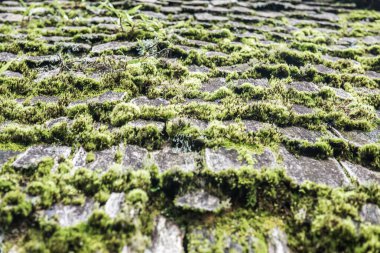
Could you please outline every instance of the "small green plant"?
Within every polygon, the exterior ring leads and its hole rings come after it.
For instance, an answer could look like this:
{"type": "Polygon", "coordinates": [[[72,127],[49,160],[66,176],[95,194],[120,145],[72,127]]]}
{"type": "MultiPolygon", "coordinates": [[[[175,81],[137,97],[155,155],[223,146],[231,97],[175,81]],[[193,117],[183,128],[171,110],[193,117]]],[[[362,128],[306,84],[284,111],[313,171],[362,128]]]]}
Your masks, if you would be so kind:
{"type": "Polygon", "coordinates": [[[128,10],[122,10],[114,7],[109,1],[110,0],[106,0],[99,5],[91,10],[95,12],[100,12],[100,10],[105,9],[112,13],[112,14],[118,18],[118,23],[122,32],[130,39],[145,39],[157,37],[158,34],[164,33],[165,32],[161,29],[163,24],[154,19],[149,18],[145,15],[137,12],[141,7],[141,5],[138,5],[128,10]]]}
{"type": "Polygon", "coordinates": [[[110,0],[106,0],[98,7],[101,8],[105,8],[112,13],[119,19],[119,23],[120,27],[123,32],[125,31],[125,27],[129,26],[133,30],[135,23],[132,15],[134,15],[141,7],[141,5],[138,5],[133,8],[129,10],[120,10],[114,7],[109,1],[110,0]]]}
{"type": "Polygon", "coordinates": [[[32,17],[32,11],[36,6],[36,4],[32,3],[29,5],[26,4],[23,0],[19,0],[20,4],[24,7],[25,7],[25,10],[23,14],[24,17],[23,18],[21,24],[22,27],[26,27],[30,22],[32,17]],[[26,21],[25,19],[26,16],[26,21]]]}
{"type": "Polygon", "coordinates": [[[3,65],[0,69],[0,77],[3,73],[4,75],[4,72],[8,70],[8,69],[14,61],[15,60],[10,60],[12,61],[9,61],[3,65]]]}
{"type": "Polygon", "coordinates": [[[57,0],[55,0],[51,3],[53,7],[56,11],[59,16],[65,21],[69,20],[68,19],[68,17],[62,7],[62,4],[57,0]]]}
{"type": "Polygon", "coordinates": [[[156,55],[158,51],[158,42],[159,42],[157,37],[153,38],[155,39],[141,40],[139,40],[138,43],[138,47],[137,49],[139,56],[147,56],[156,55]]]}

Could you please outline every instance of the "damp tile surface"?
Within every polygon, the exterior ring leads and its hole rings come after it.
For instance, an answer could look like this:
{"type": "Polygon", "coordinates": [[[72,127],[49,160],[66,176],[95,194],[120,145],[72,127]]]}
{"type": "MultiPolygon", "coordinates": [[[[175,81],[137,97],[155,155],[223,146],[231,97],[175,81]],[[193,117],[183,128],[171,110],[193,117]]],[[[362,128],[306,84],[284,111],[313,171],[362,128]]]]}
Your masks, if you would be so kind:
{"type": "Polygon", "coordinates": [[[361,0],[268,0],[250,1],[234,0],[40,1],[0,1],[0,252],[20,253],[113,252],[130,253],[229,252],[294,253],[344,252],[373,253],[380,251],[380,2],[361,0]]]}

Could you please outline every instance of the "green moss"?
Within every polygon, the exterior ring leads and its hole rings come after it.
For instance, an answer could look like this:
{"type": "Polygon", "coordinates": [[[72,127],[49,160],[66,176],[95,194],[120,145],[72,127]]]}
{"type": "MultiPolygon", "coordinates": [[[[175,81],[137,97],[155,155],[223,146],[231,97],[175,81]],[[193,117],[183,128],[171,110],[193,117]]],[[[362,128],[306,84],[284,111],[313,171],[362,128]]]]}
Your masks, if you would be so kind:
{"type": "Polygon", "coordinates": [[[91,195],[95,193],[99,190],[100,184],[98,176],[92,171],[84,168],[79,168],[75,173],[72,178],[71,181],[74,186],[79,190],[87,194],[91,195]]]}
{"type": "Polygon", "coordinates": [[[4,150],[5,152],[5,150],[20,151],[25,151],[26,149],[26,147],[24,145],[16,143],[0,143],[0,150],[4,150]]]}
{"type": "Polygon", "coordinates": [[[153,106],[144,106],[140,107],[140,109],[141,113],[140,118],[147,120],[151,120],[164,121],[174,117],[179,114],[178,113],[174,107],[167,107],[161,106],[157,107],[153,106]]]}
{"type": "Polygon", "coordinates": [[[10,191],[4,195],[0,204],[0,222],[4,228],[9,226],[13,223],[19,222],[29,216],[32,210],[32,206],[30,202],[26,201],[25,194],[18,191],[10,191]]]}
{"type": "Polygon", "coordinates": [[[143,205],[149,200],[147,195],[145,191],[140,189],[134,189],[127,194],[126,199],[129,202],[133,204],[140,203],[143,205]]]}
{"type": "Polygon", "coordinates": [[[234,88],[234,91],[238,94],[245,98],[250,99],[263,99],[267,94],[271,92],[262,87],[255,86],[251,84],[247,83],[245,83],[234,88]]]}
{"type": "Polygon", "coordinates": [[[380,170],[380,146],[377,144],[368,144],[359,148],[359,156],[362,163],[369,166],[378,171],[380,170]]]}
{"type": "Polygon", "coordinates": [[[103,187],[103,188],[108,189],[111,191],[125,191],[127,188],[128,175],[127,174],[123,174],[118,168],[112,168],[105,173],[103,174],[101,178],[101,183],[103,187]]]}
{"type": "Polygon", "coordinates": [[[269,78],[273,76],[274,77],[281,78],[285,78],[290,76],[291,74],[291,70],[288,65],[284,64],[280,64],[276,65],[259,65],[254,67],[254,72],[258,74],[254,74],[254,76],[261,77],[265,77],[269,78]]]}
{"type": "Polygon", "coordinates": [[[62,229],[60,230],[59,230],[55,233],[53,235],[49,240],[48,247],[51,252],[53,252],[62,253],[71,251],[78,252],[88,252],[91,248],[89,244],[90,242],[89,238],[76,229],[62,229]]]}
{"type": "Polygon", "coordinates": [[[95,153],[93,152],[88,152],[86,156],[86,163],[90,163],[94,161],[96,157],[95,158],[95,153]]]}
{"type": "Polygon", "coordinates": [[[24,247],[24,251],[26,252],[37,253],[48,253],[49,251],[44,244],[40,242],[31,241],[27,243],[26,243],[24,247]]]}
{"type": "Polygon", "coordinates": [[[96,201],[97,201],[101,204],[105,204],[107,201],[110,195],[109,192],[103,191],[102,190],[100,191],[97,193],[96,193],[94,197],[96,201]]]}
{"type": "Polygon", "coordinates": [[[38,164],[37,172],[36,170],[37,176],[42,176],[50,174],[51,171],[54,165],[54,159],[48,157],[44,159],[38,164]]]}
{"type": "Polygon", "coordinates": [[[220,88],[216,91],[210,94],[206,94],[205,99],[206,100],[214,101],[220,99],[222,99],[231,95],[232,95],[232,91],[229,89],[225,87],[221,87],[223,88],[220,88]]]}
{"type": "Polygon", "coordinates": [[[150,172],[146,170],[137,170],[139,171],[135,171],[131,172],[130,182],[129,183],[131,188],[139,188],[144,190],[147,191],[152,187],[152,177],[150,172]]]}
{"type": "Polygon", "coordinates": [[[314,54],[310,52],[302,52],[286,50],[282,50],[284,51],[278,51],[274,57],[278,60],[279,59],[280,59],[286,62],[287,64],[292,65],[299,66],[303,66],[306,64],[317,64],[321,62],[320,58],[319,58],[314,54]]]}
{"type": "Polygon", "coordinates": [[[40,199],[39,199],[35,205],[42,208],[49,208],[59,197],[59,189],[56,187],[55,182],[51,181],[33,181],[28,185],[27,190],[28,193],[33,196],[39,196],[40,199]]]}
{"type": "MultiPolygon", "coordinates": [[[[0,51],[32,56],[58,53],[63,61],[52,64],[42,63],[26,58],[11,63],[7,69],[23,74],[22,78],[0,76],[0,123],[0,149],[24,151],[29,145],[39,144],[71,146],[76,150],[82,145],[87,151],[86,163],[94,162],[96,151],[123,144],[139,145],[153,151],[168,145],[182,150],[199,152],[203,156],[205,147],[234,147],[249,165],[244,168],[213,173],[205,168],[205,161],[197,159],[197,165],[203,169],[190,172],[171,170],[161,174],[149,157],[141,170],[124,169],[121,163],[124,155],[118,150],[113,160],[118,164],[105,172],[74,168],[69,159],[59,162],[57,170],[53,158],[44,159],[38,166],[27,171],[19,171],[12,167],[14,157],[0,167],[0,225],[6,236],[6,252],[14,245],[22,252],[120,252],[125,244],[132,252],[143,252],[149,245],[154,229],[154,216],[162,214],[186,231],[183,245],[186,252],[216,252],[233,251],[233,246],[244,251],[266,252],[272,229],[278,227],[287,233],[292,252],[379,252],[377,226],[361,223],[360,208],[366,203],[380,204],[380,189],[378,185],[357,185],[335,189],[313,183],[295,184],[283,170],[252,169],[252,153],[261,152],[266,146],[274,150],[284,143],[291,152],[319,159],[331,157],[363,165],[372,170],[379,170],[378,143],[358,147],[340,138],[325,137],[314,143],[286,140],[271,126],[248,132],[241,120],[256,120],[281,126],[297,126],[320,131],[336,129],[369,131],[376,128],[379,120],[375,110],[380,106],[379,95],[357,92],[356,87],[379,88],[379,79],[367,77],[365,71],[379,71],[379,46],[364,44],[361,37],[378,36],[380,17],[376,11],[351,9],[338,15],[339,21],[323,22],[303,22],[304,15],[290,9],[288,14],[299,22],[284,18],[266,18],[255,25],[255,29],[275,29],[274,33],[266,31],[259,35],[245,34],[244,25],[236,27],[228,23],[205,23],[177,20],[177,15],[169,15],[170,23],[144,16],[146,10],[160,11],[153,4],[144,5],[138,14],[131,14],[133,25],[126,25],[113,33],[101,24],[85,27],[98,10],[105,17],[118,14],[74,1],[75,3],[42,3],[48,14],[39,18],[26,18],[19,26],[7,23],[0,27],[0,51]],[[41,36],[71,36],[74,41],[93,45],[113,41],[139,41],[136,46],[107,51],[95,61],[79,61],[60,45],[41,41],[41,36]],[[180,195],[201,188],[222,199],[231,199],[230,209],[208,214],[175,208],[172,200],[180,195]],[[53,205],[83,205],[88,198],[95,201],[96,210],[87,221],[69,228],[63,228],[55,221],[40,215],[53,205]],[[126,200],[116,218],[110,219],[103,210],[111,192],[126,193],[126,200]],[[211,93],[199,92],[201,84],[212,77],[225,77],[228,86],[211,93]],[[293,81],[311,81],[325,86],[318,92],[300,92],[285,86],[293,81]],[[138,106],[127,102],[138,96],[167,99],[169,106],[138,106]],[[270,78],[270,88],[264,88],[247,84],[231,86],[231,81],[249,78],[270,78]],[[107,91],[125,92],[123,101],[96,102],[93,98],[107,91]],[[249,64],[248,71],[227,73],[220,70],[218,66],[232,66],[238,64],[249,64]],[[141,120],[164,122],[164,130],[155,124],[139,127],[128,125],[128,121],[141,120]],[[328,86],[341,88],[355,96],[352,100],[339,99],[328,86]],[[33,97],[41,95],[56,96],[59,103],[31,103],[33,97]],[[355,47],[332,47],[345,37],[355,37],[358,41],[355,47]],[[313,114],[299,115],[290,109],[295,103],[314,109],[313,114]],[[37,82],[38,73],[60,67],[60,73],[37,82]],[[189,73],[188,64],[211,68],[209,73],[189,73]],[[322,74],[311,66],[320,63],[335,70],[333,74],[322,74]],[[207,128],[199,127],[181,117],[207,121],[207,128]],[[45,121],[67,116],[69,121],[47,126],[45,121]],[[338,61],[323,60],[322,55],[343,57],[338,61]],[[190,39],[211,42],[204,47],[190,39]],[[206,51],[226,53],[208,57],[206,51]],[[177,45],[194,46],[190,52],[177,45]],[[285,34],[289,25],[298,28],[285,34]],[[264,40],[273,40],[281,43],[269,44],[264,40]],[[191,103],[184,103],[188,99],[197,99],[191,103]],[[26,99],[22,104],[14,99],[26,99]],[[93,78],[101,72],[101,78],[93,78]],[[27,37],[16,37],[21,33],[27,37]]],[[[270,3],[264,7],[277,11],[284,6],[270,3]]],[[[346,8],[345,3],[334,3],[331,8],[346,8]]],[[[133,3],[125,3],[125,8],[132,8],[133,3]]]]}
{"type": "Polygon", "coordinates": [[[160,130],[153,124],[149,124],[145,126],[140,128],[136,128],[127,125],[122,127],[116,134],[115,140],[125,141],[126,143],[138,145],[146,148],[150,150],[158,149],[162,145],[163,141],[163,136],[160,130]]]}
{"type": "Polygon", "coordinates": [[[5,176],[1,176],[0,179],[0,192],[2,193],[6,193],[12,191],[16,189],[18,185],[17,181],[13,179],[14,180],[11,180],[5,176]]]}
{"type": "Polygon", "coordinates": [[[103,211],[97,210],[93,212],[88,221],[88,225],[94,228],[99,229],[102,231],[106,231],[111,224],[111,220],[108,217],[103,211]]]}
{"type": "Polygon", "coordinates": [[[140,109],[136,105],[124,103],[120,103],[114,108],[110,116],[112,125],[116,126],[120,126],[126,123],[127,122],[137,118],[138,117],[140,113],[140,109]]]}
{"type": "MultiPolygon", "coordinates": [[[[188,252],[223,252],[225,251],[234,252],[236,248],[241,249],[244,251],[267,252],[267,246],[265,242],[264,236],[257,231],[256,220],[247,213],[241,210],[236,210],[236,214],[229,214],[225,217],[216,218],[215,223],[215,227],[198,225],[199,226],[192,226],[190,231],[187,236],[188,243],[187,248],[188,252]]],[[[267,222],[264,217],[263,220],[267,222]]]]}
{"type": "Polygon", "coordinates": [[[378,238],[380,234],[380,230],[378,227],[374,226],[362,226],[361,229],[362,232],[359,241],[365,243],[358,243],[360,244],[356,247],[356,251],[361,253],[368,252],[376,252],[380,247],[379,243],[377,239],[378,238]]]}
{"type": "Polygon", "coordinates": [[[327,159],[327,158],[332,156],[333,154],[333,150],[329,144],[325,142],[321,141],[314,143],[310,143],[306,141],[296,141],[288,140],[285,142],[287,147],[292,151],[302,155],[307,156],[315,157],[321,159],[327,159]]]}
{"type": "Polygon", "coordinates": [[[315,53],[318,51],[318,45],[317,45],[313,43],[301,42],[303,43],[295,42],[293,43],[292,43],[291,47],[297,49],[301,51],[307,51],[315,53]]]}
{"type": "Polygon", "coordinates": [[[117,163],[121,163],[123,158],[123,154],[121,150],[117,150],[116,154],[115,155],[115,162],[117,163]]]}

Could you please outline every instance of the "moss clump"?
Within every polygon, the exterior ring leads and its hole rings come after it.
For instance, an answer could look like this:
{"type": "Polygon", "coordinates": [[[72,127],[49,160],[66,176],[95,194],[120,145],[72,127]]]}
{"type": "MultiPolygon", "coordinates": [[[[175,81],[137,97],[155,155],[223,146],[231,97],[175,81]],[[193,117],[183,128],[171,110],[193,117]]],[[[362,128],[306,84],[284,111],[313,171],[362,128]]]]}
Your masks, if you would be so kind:
{"type": "Polygon", "coordinates": [[[24,194],[18,191],[10,191],[4,195],[0,204],[0,222],[2,225],[2,227],[7,227],[14,223],[21,221],[29,216],[32,211],[32,207],[31,203],[26,200],[24,194]]]}
{"type": "Polygon", "coordinates": [[[92,195],[98,191],[100,186],[100,181],[98,176],[93,171],[83,168],[81,168],[76,171],[71,180],[72,184],[79,190],[86,194],[92,195]]]}
{"type": "Polygon", "coordinates": [[[138,117],[140,113],[140,108],[133,104],[124,103],[120,103],[114,108],[110,116],[111,118],[111,124],[115,126],[121,126],[127,122],[137,118],[138,117]]]}
{"type": "Polygon", "coordinates": [[[59,190],[56,186],[54,181],[32,181],[27,187],[27,193],[33,196],[39,196],[40,199],[36,202],[38,202],[37,206],[39,206],[42,208],[48,208],[55,202],[56,202],[59,196],[59,190]]]}
{"type": "Polygon", "coordinates": [[[365,165],[369,166],[378,171],[380,171],[380,145],[378,144],[368,144],[359,148],[359,155],[361,162],[365,165]]]}
{"type": "Polygon", "coordinates": [[[88,152],[86,156],[86,163],[90,163],[94,161],[95,161],[95,159],[96,157],[94,152],[88,152]]]}
{"type": "Polygon", "coordinates": [[[282,50],[284,51],[280,51],[275,55],[276,59],[280,59],[284,61],[288,64],[298,66],[303,66],[311,63],[316,64],[320,63],[321,60],[314,54],[310,52],[302,52],[286,50],[282,50]]]}
{"type": "Polygon", "coordinates": [[[291,76],[291,70],[288,65],[284,64],[280,64],[276,65],[263,65],[255,66],[254,68],[254,72],[257,73],[258,77],[265,77],[269,78],[273,76],[273,77],[282,78],[286,78],[290,76],[291,76]]]}
{"type": "Polygon", "coordinates": [[[48,248],[53,252],[62,253],[73,251],[74,252],[88,252],[91,248],[89,244],[90,242],[89,238],[82,233],[77,229],[61,229],[54,233],[54,234],[50,239],[48,244],[48,248]]]}
{"type": "Polygon", "coordinates": [[[307,156],[315,157],[321,159],[327,159],[327,158],[332,156],[333,154],[333,150],[329,144],[325,142],[320,141],[315,143],[310,143],[306,141],[300,141],[302,142],[297,141],[287,140],[286,142],[286,146],[292,151],[302,155],[307,156]]]}
{"type": "Polygon", "coordinates": [[[54,159],[48,157],[44,159],[38,164],[38,166],[36,173],[38,177],[39,176],[49,175],[55,163],[54,159]]]}
{"type": "Polygon", "coordinates": [[[141,189],[134,189],[127,194],[126,199],[129,202],[133,204],[140,203],[144,205],[148,200],[148,197],[145,191],[141,189]]]}
{"type": "Polygon", "coordinates": [[[118,140],[125,141],[126,143],[138,145],[147,148],[148,150],[152,150],[160,148],[163,143],[163,136],[161,132],[155,124],[149,124],[145,126],[140,128],[136,128],[127,125],[122,127],[116,134],[116,139],[118,140]]]}

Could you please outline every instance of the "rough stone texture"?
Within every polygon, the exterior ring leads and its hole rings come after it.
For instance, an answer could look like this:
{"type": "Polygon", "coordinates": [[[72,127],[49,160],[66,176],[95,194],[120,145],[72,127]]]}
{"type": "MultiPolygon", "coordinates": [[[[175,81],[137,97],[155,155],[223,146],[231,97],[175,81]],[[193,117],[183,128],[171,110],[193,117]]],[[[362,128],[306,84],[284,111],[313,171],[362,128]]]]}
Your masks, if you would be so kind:
{"type": "Polygon", "coordinates": [[[292,105],[292,111],[297,114],[302,115],[313,114],[314,112],[314,110],[313,109],[302,105],[301,105],[296,104],[292,105]]]}
{"type": "Polygon", "coordinates": [[[319,91],[319,87],[315,84],[310,82],[293,82],[288,85],[288,88],[292,88],[298,91],[303,92],[317,92],[319,91]]]}
{"type": "Polygon", "coordinates": [[[230,73],[234,72],[238,73],[242,73],[249,70],[252,67],[248,64],[240,64],[238,65],[228,66],[222,67],[218,67],[218,70],[223,73],[230,73]]]}
{"type": "Polygon", "coordinates": [[[17,23],[22,21],[24,17],[22,16],[24,15],[9,13],[0,13],[0,23],[17,23]]]}
{"type": "Polygon", "coordinates": [[[342,161],[341,163],[351,177],[358,181],[361,184],[380,183],[380,172],[371,171],[371,170],[364,167],[360,165],[352,163],[348,161],[342,161]]]}
{"type": "Polygon", "coordinates": [[[5,164],[10,158],[11,158],[19,154],[21,152],[9,150],[0,150],[0,169],[4,163],[5,164]]]}
{"type": "Polygon", "coordinates": [[[380,73],[373,71],[366,71],[365,74],[365,76],[375,79],[380,79],[380,73]]]}
{"type": "Polygon", "coordinates": [[[99,96],[88,100],[89,103],[100,103],[100,104],[108,102],[109,103],[122,101],[126,94],[125,92],[119,92],[109,91],[99,96]]]}
{"type": "Polygon", "coordinates": [[[26,57],[26,60],[30,65],[38,67],[40,66],[51,65],[55,65],[61,62],[61,60],[59,56],[55,55],[47,55],[45,56],[30,56],[26,57]]]}
{"type": "Polygon", "coordinates": [[[217,90],[222,87],[226,87],[226,83],[225,78],[210,78],[206,83],[202,84],[202,86],[200,90],[203,92],[213,92],[217,90]]]}
{"type": "Polygon", "coordinates": [[[0,62],[7,62],[13,60],[17,58],[17,55],[16,55],[12,53],[4,52],[0,52],[0,62]]]}
{"type": "Polygon", "coordinates": [[[35,96],[37,97],[34,97],[30,100],[30,104],[33,105],[37,104],[38,103],[58,103],[59,99],[57,97],[51,96],[35,96]]]}
{"type": "Polygon", "coordinates": [[[360,215],[364,222],[367,222],[374,225],[380,225],[380,207],[374,204],[364,204],[360,212],[360,215]]]}
{"type": "Polygon", "coordinates": [[[13,163],[12,165],[17,169],[28,169],[32,167],[36,167],[44,158],[49,157],[53,158],[56,164],[58,162],[59,158],[66,158],[70,155],[71,149],[71,148],[63,146],[34,146],[32,147],[31,147],[26,151],[20,155],[18,157],[13,163]]]}
{"type": "Polygon", "coordinates": [[[367,44],[368,45],[373,45],[380,44],[380,36],[367,36],[363,38],[362,39],[363,43],[367,44]]]}
{"type": "MultiPolygon", "coordinates": [[[[100,6],[100,1],[28,1],[24,3],[15,0],[0,2],[0,150],[0,187],[0,240],[5,246],[0,251],[27,252],[31,251],[120,252],[258,252],[289,253],[288,241],[293,252],[357,252],[368,246],[368,252],[379,252],[375,233],[363,235],[367,221],[378,220],[378,206],[365,205],[362,219],[355,219],[338,210],[349,202],[353,211],[362,209],[363,201],[350,201],[362,198],[362,188],[379,184],[378,166],[359,159],[361,145],[379,143],[379,104],[380,88],[378,12],[358,9],[352,1],[362,2],[367,0],[270,0],[266,1],[222,0],[109,0],[110,4],[124,13],[134,7],[131,27],[128,18],[118,18],[118,13],[100,6]],[[342,154],[334,150],[334,158],[319,160],[290,154],[280,146],[282,142],[297,150],[301,142],[308,141],[311,146],[324,137],[349,141],[350,147],[342,154]],[[281,168],[299,184],[307,180],[330,187],[354,184],[339,190],[339,198],[334,199],[326,212],[319,212],[321,206],[330,201],[329,189],[315,187],[316,194],[288,183],[276,169],[281,168]],[[39,214],[56,215],[57,225],[72,226],[86,220],[93,209],[104,212],[112,221],[95,220],[69,231],[58,228],[48,232],[39,214]],[[123,102],[130,102],[141,110],[121,128],[109,125],[114,120],[113,108],[123,102]],[[314,222],[328,220],[332,216],[346,225],[354,224],[357,229],[347,244],[347,238],[333,233],[334,226],[314,226],[314,222]],[[52,157],[56,162],[50,175],[33,169],[45,157],[52,157]],[[93,119],[90,127],[72,123],[82,116],[93,119]],[[248,170],[234,175],[210,173],[231,169],[236,171],[245,166],[248,170]],[[185,173],[160,174],[172,168],[191,172],[192,178],[185,173]],[[158,135],[147,136],[149,124],[158,127],[158,135]],[[301,238],[294,227],[294,221],[304,224],[301,238]],[[326,245],[319,240],[322,233],[325,237],[332,244],[326,245]],[[64,203],[78,203],[90,196],[81,207],[64,203]],[[230,206],[229,211],[217,212],[220,207],[230,206]],[[82,167],[90,170],[83,175],[77,171],[82,167]],[[296,200],[290,204],[286,192],[296,200]],[[104,173],[113,167],[117,173],[104,173]],[[148,233],[156,226],[150,241],[148,233]],[[266,187],[251,187],[258,182],[266,187]],[[325,129],[329,131],[311,131],[306,129],[325,129]],[[69,247],[57,251],[54,246],[69,247]],[[61,124],[67,124],[67,128],[56,128],[61,124]],[[365,132],[372,125],[376,130],[365,132]],[[229,92],[216,92],[221,88],[229,92]],[[7,160],[11,167],[3,165],[7,160]]],[[[368,201],[378,204],[376,191],[370,190],[365,194],[368,201]]],[[[309,154],[320,158],[325,153],[316,148],[309,154]]],[[[300,153],[311,151],[302,147],[300,153]]]]}
{"type": "Polygon", "coordinates": [[[124,193],[111,193],[104,207],[105,213],[111,218],[115,218],[120,211],[121,211],[122,205],[124,203],[125,195],[124,193]]]}
{"type": "Polygon", "coordinates": [[[8,70],[0,74],[2,76],[13,78],[23,78],[23,75],[20,73],[12,71],[8,71],[8,70]]]}
{"type": "Polygon", "coordinates": [[[45,215],[50,219],[56,218],[57,219],[59,224],[63,227],[67,227],[74,226],[82,222],[85,222],[89,217],[92,213],[94,209],[94,201],[92,200],[86,200],[84,204],[80,206],[76,205],[63,205],[59,204],[54,206],[50,209],[45,211],[45,215]]]}
{"type": "Polygon", "coordinates": [[[269,148],[265,148],[263,152],[262,153],[254,154],[253,157],[254,161],[253,165],[255,169],[272,168],[278,166],[277,161],[275,155],[269,148]]]}
{"type": "Polygon", "coordinates": [[[219,198],[210,194],[205,191],[201,190],[199,190],[199,191],[187,193],[187,194],[177,197],[175,201],[175,205],[186,209],[191,209],[197,211],[202,211],[213,212],[218,211],[223,207],[219,198]]]}
{"type": "Polygon", "coordinates": [[[207,148],[205,151],[205,161],[207,168],[214,172],[219,172],[228,169],[238,169],[244,166],[248,166],[248,163],[239,159],[239,155],[237,151],[233,149],[220,148],[215,150],[216,149],[211,149],[207,148]]]}
{"type": "Polygon", "coordinates": [[[183,244],[183,234],[179,227],[174,223],[168,220],[162,216],[158,216],[156,219],[156,224],[152,240],[152,246],[150,250],[153,253],[184,253],[183,244]]]}
{"type": "Polygon", "coordinates": [[[216,57],[220,57],[224,58],[228,57],[228,55],[222,52],[214,51],[207,51],[205,54],[206,57],[209,58],[216,57]]]}
{"type": "Polygon", "coordinates": [[[106,51],[113,51],[123,49],[129,50],[136,45],[134,44],[136,43],[126,42],[107,42],[109,43],[100,44],[92,47],[91,53],[97,54],[102,53],[106,51]]]}
{"type": "Polygon", "coordinates": [[[271,128],[273,126],[270,124],[253,120],[244,120],[242,121],[246,128],[246,131],[249,132],[257,133],[259,131],[271,128]]]}
{"type": "Polygon", "coordinates": [[[342,89],[338,88],[330,87],[335,91],[335,95],[339,98],[345,100],[352,100],[353,98],[353,96],[349,93],[342,89]]]}
{"type": "Polygon", "coordinates": [[[315,183],[327,185],[333,187],[338,187],[350,184],[349,183],[349,179],[345,176],[343,169],[335,159],[331,158],[324,160],[317,160],[312,158],[301,156],[298,158],[285,149],[286,148],[281,147],[280,151],[283,161],[283,166],[285,167],[286,173],[298,183],[300,184],[306,181],[310,181],[315,183]]]}
{"type": "Polygon", "coordinates": [[[277,227],[273,229],[272,230],[269,237],[268,244],[268,253],[291,253],[291,250],[288,248],[287,243],[287,235],[279,228],[277,227]]]}
{"type": "Polygon", "coordinates": [[[195,18],[199,21],[217,22],[221,22],[228,21],[228,18],[219,16],[215,16],[208,13],[196,13],[195,16],[195,18]]]}
{"type": "Polygon", "coordinates": [[[375,143],[379,141],[380,139],[380,128],[379,128],[370,132],[352,131],[347,132],[345,131],[341,131],[340,134],[347,140],[351,142],[355,145],[359,146],[371,143],[375,143]]]}
{"type": "Polygon", "coordinates": [[[81,43],[65,42],[61,42],[56,45],[65,52],[72,53],[85,53],[90,51],[91,50],[91,46],[87,44],[81,43]]]}
{"type": "Polygon", "coordinates": [[[333,74],[337,72],[335,70],[330,68],[323,65],[318,65],[314,66],[314,67],[318,73],[323,74],[333,74]]]}
{"type": "Polygon", "coordinates": [[[86,165],[86,160],[87,152],[82,148],[84,147],[80,147],[75,153],[72,161],[73,163],[74,168],[83,167],[87,166],[86,165]]]}
{"type": "Polygon", "coordinates": [[[61,123],[68,123],[66,124],[70,125],[72,121],[66,117],[62,117],[58,118],[52,119],[48,121],[45,123],[46,127],[50,129],[55,126],[61,123]]]}
{"type": "Polygon", "coordinates": [[[36,76],[35,82],[37,82],[37,83],[49,78],[51,78],[57,76],[60,72],[61,74],[61,68],[57,68],[49,71],[44,71],[40,73],[36,76]]]}
{"type": "Polygon", "coordinates": [[[125,151],[122,163],[123,168],[138,169],[142,169],[147,161],[148,157],[148,151],[145,149],[138,146],[132,145],[128,145],[125,147],[125,151]]]}
{"type": "Polygon", "coordinates": [[[156,107],[161,106],[165,106],[169,105],[169,102],[166,100],[161,98],[153,99],[148,99],[147,97],[143,96],[141,97],[135,98],[131,100],[131,103],[135,104],[139,106],[154,106],[156,107]]]}
{"type": "Polygon", "coordinates": [[[258,238],[254,237],[252,234],[247,236],[239,234],[239,229],[232,231],[227,231],[223,232],[220,236],[217,236],[214,228],[202,227],[197,227],[189,231],[190,237],[189,245],[188,246],[191,252],[200,252],[204,249],[212,250],[217,244],[218,242],[222,243],[217,248],[223,252],[236,252],[240,253],[247,252],[255,252],[255,249],[259,242],[258,238]],[[190,240],[193,239],[194,241],[190,240]]]}
{"type": "Polygon", "coordinates": [[[103,172],[109,170],[112,166],[116,164],[115,162],[116,153],[118,149],[118,147],[112,147],[110,148],[105,150],[99,151],[94,152],[95,156],[95,160],[85,166],[89,168],[89,169],[94,170],[99,170],[103,172]]]}
{"type": "Polygon", "coordinates": [[[265,88],[269,88],[269,84],[268,79],[254,79],[251,78],[247,79],[241,79],[234,81],[235,85],[240,86],[243,84],[248,83],[254,86],[262,87],[265,88]]]}
{"type": "Polygon", "coordinates": [[[324,134],[320,132],[316,131],[314,131],[299,127],[287,127],[285,128],[278,128],[279,132],[281,133],[287,138],[291,140],[305,140],[313,143],[314,142],[315,142],[320,138],[324,136],[324,134]]]}
{"type": "Polygon", "coordinates": [[[204,66],[190,65],[188,68],[189,72],[192,73],[206,73],[210,72],[210,69],[204,66]]]}
{"type": "Polygon", "coordinates": [[[61,42],[69,42],[73,39],[71,37],[59,36],[43,36],[39,39],[41,39],[48,42],[52,43],[61,42]]]}
{"type": "Polygon", "coordinates": [[[158,167],[160,172],[164,172],[170,169],[178,168],[184,171],[193,171],[197,169],[197,164],[198,154],[194,152],[178,152],[176,149],[167,148],[160,151],[153,152],[152,156],[155,163],[158,167]]]}

